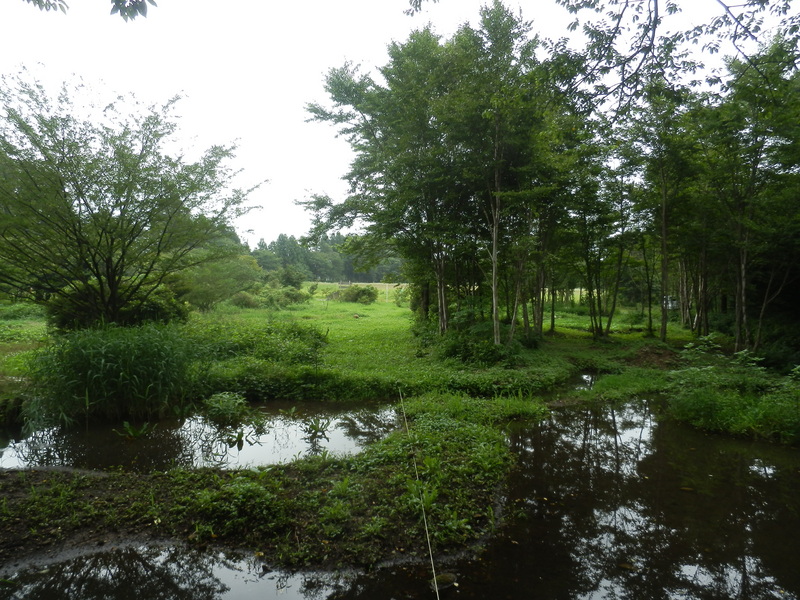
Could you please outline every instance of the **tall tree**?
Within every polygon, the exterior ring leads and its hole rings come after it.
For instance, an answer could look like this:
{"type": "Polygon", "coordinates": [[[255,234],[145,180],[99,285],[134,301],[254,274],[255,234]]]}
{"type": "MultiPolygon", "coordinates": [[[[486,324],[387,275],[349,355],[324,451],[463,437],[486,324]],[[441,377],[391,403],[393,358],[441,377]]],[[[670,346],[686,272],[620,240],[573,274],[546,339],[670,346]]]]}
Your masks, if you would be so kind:
{"type": "Polygon", "coordinates": [[[171,114],[177,98],[141,113],[126,115],[115,102],[83,120],[75,114],[80,93],[65,84],[54,101],[39,84],[5,77],[0,92],[3,113],[0,129],[0,281],[24,293],[33,293],[38,300],[57,295],[65,306],[99,321],[120,322],[123,314],[144,303],[171,273],[230,254],[232,245],[214,243],[228,235],[231,220],[242,214],[247,192],[230,187],[235,173],[226,164],[235,148],[214,145],[194,163],[164,153],[177,127],[171,114]]]}

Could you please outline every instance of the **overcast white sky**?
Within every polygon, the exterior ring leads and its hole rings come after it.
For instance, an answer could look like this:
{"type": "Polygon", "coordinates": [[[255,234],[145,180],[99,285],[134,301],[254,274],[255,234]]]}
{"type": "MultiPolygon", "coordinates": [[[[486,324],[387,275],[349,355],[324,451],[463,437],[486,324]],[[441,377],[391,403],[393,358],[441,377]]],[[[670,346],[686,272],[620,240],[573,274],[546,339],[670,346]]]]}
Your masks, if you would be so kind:
{"type": "MultiPolygon", "coordinates": [[[[350,161],[349,148],[328,125],[306,122],[305,103],[327,100],[322,86],[326,71],[349,60],[369,71],[386,63],[386,46],[392,41],[404,41],[410,32],[429,23],[446,39],[464,22],[478,23],[480,7],[491,0],[441,0],[440,4],[426,3],[423,12],[412,17],[404,15],[408,0],[158,0],[158,7],[150,7],[148,17],[128,22],[110,14],[109,0],[69,0],[69,14],[43,12],[21,0],[0,0],[0,73],[12,74],[24,65],[45,82],[59,83],[79,75],[91,83],[100,81],[118,93],[133,92],[141,101],[161,103],[178,93],[185,97],[177,108],[187,146],[196,145],[203,149],[213,144],[239,141],[237,168],[243,169],[243,186],[267,179],[267,183],[252,196],[253,203],[263,206],[236,225],[252,247],[262,237],[269,243],[281,233],[298,236],[307,232],[309,216],[293,202],[315,193],[325,193],[339,199],[347,188],[341,179],[350,161]]],[[[564,34],[569,15],[552,0],[506,0],[506,5],[516,11],[522,4],[523,14],[543,36],[557,38],[564,34]]]]}
{"type": "Polygon", "coordinates": [[[305,103],[326,100],[323,88],[324,73],[350,59],[368,70],[386,63],[386,46],[393,40],[404,41],[412,30],[431,22],[447,38],[465,21],[476,23],[483,0],[450,0],[427,6],[424,12],[413,17],[404,14],[408,0],[214,0],[158,0],[158,7],[150,7],[147,17],[125,23],[117,16],[110,16],[109,0],[69,0],[69,13],[43,12],[21,0],[0,0],[0,73],[15,73],[23,64],[44,81],[56,84],[76,74],[91,82],[101,81],[118,93],[134,92],[140,100],[160,103],[179,93],[186,97],[178,104],[182,135],[201,147],[238,140],[239,150],[235,167],[243,169],[244,184],[268,180],[251,198],[264,208],[251,212],[238,229],[254,231],[245,238],[253,245],[262,237],[269,243],[281,233],[299,236],[307,232],[309,216],[293,202],[316,192],[341,197],[347,188],[341,179],[350,161],[349,147],[330,126],[306,122],[305,103]]]}

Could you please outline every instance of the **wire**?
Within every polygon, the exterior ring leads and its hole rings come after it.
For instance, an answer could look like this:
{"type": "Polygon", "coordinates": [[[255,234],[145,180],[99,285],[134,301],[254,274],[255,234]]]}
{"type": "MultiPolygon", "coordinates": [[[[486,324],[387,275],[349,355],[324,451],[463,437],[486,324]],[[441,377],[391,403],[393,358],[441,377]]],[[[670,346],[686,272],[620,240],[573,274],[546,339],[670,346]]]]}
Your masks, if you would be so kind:
{"type": "MultiPolygon", "coordinates": [[[[437,600],[440,598],[435,565],[429,531],[424,499],[422,493],[422,486],[418,485],[420,504],[422,510],[422,514],[425,533],[433,578],[432,583],[433,590],[435,591],[437,600]]],[[[407,419],[402,392],[399,391],[400,402],[407,436],[412,439],[407,419]]],[[[421,485],[418,469],[415,453],[412,452],[412,459],[416,481],[421,485]]]]}

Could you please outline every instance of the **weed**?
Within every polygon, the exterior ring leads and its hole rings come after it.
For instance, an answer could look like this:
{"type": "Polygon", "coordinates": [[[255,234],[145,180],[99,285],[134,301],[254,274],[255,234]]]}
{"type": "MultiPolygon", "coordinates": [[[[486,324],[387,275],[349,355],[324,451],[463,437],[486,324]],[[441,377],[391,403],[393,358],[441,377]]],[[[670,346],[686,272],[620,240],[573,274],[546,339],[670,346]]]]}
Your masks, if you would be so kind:
{"type": "Polygon", "coordinates": [[[144,422],[141,426],[132,425],[129,421],[124,421],[122,431],[115,429],[112,430],[118,435],[126,438],[130,440],[134,440],[147,437],[153,433],[157,426],[157,424],[152,424],[148,422],[144,422]]]}

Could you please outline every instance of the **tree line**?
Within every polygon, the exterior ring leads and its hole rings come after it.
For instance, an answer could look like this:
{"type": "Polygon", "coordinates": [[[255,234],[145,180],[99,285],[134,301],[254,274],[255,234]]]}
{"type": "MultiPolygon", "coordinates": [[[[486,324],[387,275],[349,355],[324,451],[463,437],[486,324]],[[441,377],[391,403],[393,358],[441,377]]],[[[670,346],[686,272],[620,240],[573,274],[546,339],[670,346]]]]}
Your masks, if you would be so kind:
{"type": "Polygon", "coordinates": [[[657,59],[637,67],[638,91],[621,102],[601,79],[586,81],[596,63],[591,51],[577,52],[531,35],[531,25],[496,1],[482,10],[479,27],[465,25],[445,41],[427,27],[389,46],[389,62],[372,75],[349,63],[329,71],[324,84],[329,101],[307,105],[312,119],[335,125],[356,153],[348,174],[350,193],[343,201],[316,195],[304,204],[315,216],[313,235],[356,225],[364,232],[355,248],[362,257],[374,257],[389,248],[405,260],[407,278],[417,288],[421,315],[432,317],[443,335],[451,328],[452,316],[491,320],[495,345],[521,336],[540,336],[553,327],[553,303],[564,290],[583,289],[594,337],[608,336],[620,299],[639,302],[647,316],[647,331],[666,339],[667,321],[675,316],[699,335],[707,335],[714,326],[730,331],[738,349],[759,350],[770,327],[797,326],[796,310],[800,175],[800,83],[796,37],[775,37],[755,55],[727,60],[727,74],[700,86],[690,81],[691,64],[669,43],[649,50],[657,59]]]}

